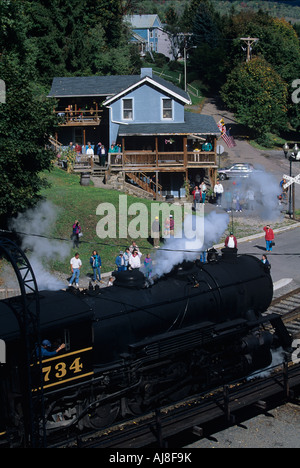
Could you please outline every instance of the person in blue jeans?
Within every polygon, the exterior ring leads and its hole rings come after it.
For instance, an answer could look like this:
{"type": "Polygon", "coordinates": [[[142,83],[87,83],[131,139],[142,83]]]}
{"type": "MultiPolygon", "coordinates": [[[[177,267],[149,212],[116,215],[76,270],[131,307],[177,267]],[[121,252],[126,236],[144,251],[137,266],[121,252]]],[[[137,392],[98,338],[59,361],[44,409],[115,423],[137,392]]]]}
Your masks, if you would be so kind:
{"type": "Polygon", "coordinates": [[[97,272],[99,277],[99,283],[101,280],[101,258],[98,254],[96,250],[94,250],[91,257],[90,258],[90,263],[92,267],[93,271],[93,281],[96,281],[97,279],[97,272]]]}
{"type": "Polygon", "coordinates": [[[69,287],[72,286],[73,281],[75,280],[75,285],[77,289],[79,286],[78,282],[79,284],[80,269],[82,265],[82,263],[79,257],[79,253],[77,252],[76,252],[74,257],[71,258],[70,263],[72,275],[70,280],[69,283],[69,287]]]}

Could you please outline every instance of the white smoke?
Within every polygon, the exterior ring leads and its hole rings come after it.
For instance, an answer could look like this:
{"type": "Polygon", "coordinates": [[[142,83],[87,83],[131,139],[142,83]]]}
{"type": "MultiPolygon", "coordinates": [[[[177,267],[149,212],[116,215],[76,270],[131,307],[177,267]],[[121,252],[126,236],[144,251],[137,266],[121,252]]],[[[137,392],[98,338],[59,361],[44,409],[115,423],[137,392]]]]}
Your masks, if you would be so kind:
{"type": "Polygon", "coordinates": [[[254,372],[254,373],[247,377],[248,381],[259,378],[265,378],[271,375],[275,368],[282,365],[285,362],[286,358],[286,354],[285,350],[281,347],[280,347],[276,349],[271,349],[272,362],[269,366],[263,369],[254,372]]]}
{"type": "Polygon", "coordinates": [[[70,251],[70,246],[66,246],[66,244],[59,241],[48,239],[47,237],[52,230],[52,228],[56,221],[57,215],[57,208],[51,202],[46,201],[40,203],[34,208],[20,214],[10,222],[10,228],[21,234],[22,240],[22,249],[25,251],[31,265],[39,290],[57,290],[64,287],[64,283],[58,279],[48,271],[48,262],[53,260],[66,257],[70,251]]]}
{"type": "Polygon", "coordinates": [[[170,272],[174,266],[186,260],[192,261],[199,257],[199,253],[211,248],[213,244],[217,243],[224,233],[229,223],[229,216],[225,213],[216,213],[215,211],[205,216],[200,216],[196,221],[197,216],[188,215],[184,220],[181,238],[172,237],[168,238],[162,248],[155,252],[153,275],[161,276],[166,273],[170,272]]]}
{"type": "MultiPolygon", "coordinates": [[[[284,216],[281,212],[282,208],[277,197],[280,195],[281,190],[275,177],[259,166],[255,166],[255,171],[246,178],[240,178],[235,180],[231,179],[229,180],[227,189],[231,192],[232,196],[237,193],[239,194],[240,200],[248,200],[249,191],[253,191],[254,195],[253,210],[249,210],[249,204],[247,214],[249,217],[254,216],[266,221],[273,221],[284,216]]],[[[233,209],[235,210],[234,202],[233,204],[233,209]]]]}

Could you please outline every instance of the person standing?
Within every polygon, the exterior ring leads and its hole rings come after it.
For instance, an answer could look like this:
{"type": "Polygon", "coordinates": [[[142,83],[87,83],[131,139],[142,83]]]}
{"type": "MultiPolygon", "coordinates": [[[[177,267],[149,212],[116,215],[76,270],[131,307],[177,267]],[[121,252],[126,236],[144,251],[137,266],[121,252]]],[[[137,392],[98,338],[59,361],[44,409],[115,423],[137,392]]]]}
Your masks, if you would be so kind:
{"type": "Polygon", "coordinates": [[[231,212],[232,206],[232,194],[230,190],[226,190],[225,193],[226,212],[229,213],[231,212]]]}
{"type": "Polygon", "coordinates": [[[81,231],[81,227],[78,220],[75,220],[75,221],[72,227],[72,232],[73,248],[78,248],[79,246],[79,239],[81,231]]]}
{"type": "Polygon", "coordinates": [[[94,161],[94,151],[90,143],[89,143],[87,148],[86,153],[88,157],[91,167],[93,167],[94,161]]]}
{"type": "Polygon", "coordinates": [[[124,254],[123,255],[125,263],[125,270],[129,269],[128,268],[129,263],[129,259],[131,255],[131,253],[129,248],[128,246],[125,250],[124,254]]]}
{"type": "Polygon", "coordinates": [[[133,250],[132,254],[129,259],[129,265],[131,269],[138,269],[141,267],[141,263],[140,258],[142,255],[139,251],[135,250],[133,250]]]}
{"type": "Polygon", "coordinates": [[[95,148],[95,154],[98,156],[99,160],[99,164],[101,164],[101,149],[102,143],[100,142],[99,141],[95,148]]]}
{"type": "Polygon", "coordinates": [[[175,227],[173,215],[171,215],[169,216],[170,220],[170,236],[172,236],[173,238],[174,234],[174,227],[175,227]]]}
{"type": "Polygon", "coordinates": [[[197,210],[197,205],[200,204],[201,200],[202,197],[201,192],[198,187],[199,186],[195,186],[195,188],[192,193],[193,194],[194,202],[194,208],[196,212],[197,210]]]}
{"type": "Polygon", "coordinates": [[[232,248],[236,248],[237,250],[237,240],[236,238],[233,234],[233,232],[230,232],[230,235],[226,237],[225,242],[225,247],[232,248]]]}
{"type": "Polygon", "coordinates": [[[216,206],[217,206],[221,207],[222,201],[222,195],[224,191],[223,186],[220,182],[221,181],[217,180],[215,185],[214,188],[214,192],[216,196],[216,206]]]}
{"type": "Polygon", "coordinates": [[[155,219],[152,224],[151,235],[153,239],[153,242],[154,248],[159,248],[160,234],[160,225],[158,216],[156,216],[155,219]]]}
{"type": "Polygon", "coordinates": [[[96,250],[94,250],[91,257],[90,258],[90,263],[92,267],[93,271],[93,281],[96,281],[97,279],[97,272],[99,277],[99,283],[101,280],[101,258],[98,254],[96,250]]]}
{"type": "Polygon", "coordinates": [[[263,229],[265,232],[266,250],[267,251],[272,251],[272,249],[274,238],[274,233],[272,229],[271,230],[270,225],[266,225],[263,229]]]}
{"type": "Polygon", "coordinates": [[[149,252],[146,256],[145,261],[144,259],[145,275],[148,279],[149,278],[151,277],[152,269],[152,260],[150,256],[150,254],[149,252]]]}
{"type": "Polygon", "coordinates": [[[104,145],[101,145],[100,154],[100,165],[103,167],[105,167],[106,161],[106,150],[104,145]]]}
{"type": "Polygon", "coordinates": [[[125,261],[123,253],[123,251],[120,251],[118,256],[116,258],[115,262],[118,271],[125,271],[125,261]]]}
{"type": "Polygon", "coordinates": [[[75,285],[77,289],[79,286],[79,282],[80,270],[82,266],[82,263],[79,257],[79,253],[77,252],[76,252],[74,257],[71,258],[70,263],[71,270],[72,274],[71,278],[69,282],[69,287],[71,287],[74,280],[75,280],[75,285]]]}
{"type": "Polygon", "coordinates": [[[202,197],[202,203],[205,204],[206,194],[207,187],[204,181],[202,181],[202,183],[200,185],[200,189],[202,197]]]}

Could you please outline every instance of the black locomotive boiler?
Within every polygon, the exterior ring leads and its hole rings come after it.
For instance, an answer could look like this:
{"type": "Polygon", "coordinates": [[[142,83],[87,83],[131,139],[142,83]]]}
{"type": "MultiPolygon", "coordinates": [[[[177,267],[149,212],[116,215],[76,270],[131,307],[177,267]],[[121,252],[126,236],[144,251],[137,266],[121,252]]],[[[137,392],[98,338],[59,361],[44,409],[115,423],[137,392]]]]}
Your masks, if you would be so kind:
{"type": "MultiPolygon", "coordinates": [[[[94,290],[78,291],[72,288],[66,291],[39,291],[41,339],[49,339],[55,347],[64,341],[66,348],[53,357],[44,358],[42,362],[43,388],[43,406],[48,436],[63,430],[99,429],[111,424],[114,420],[139,414],[152,408],[180,400],[187,396],[245,376],[270,364],[273,350],[289,347],[291,339],[279,316],[275,314],[263,316],[271,302],[273,294],[272,278],[260,260],[250,255],[237,255],[235,249],[223,249],[222,254],[205,264],[198,262],[185,262],[175,267],[171,272],[149,282],[140,271],[116,272],[113,286],[94,290]]],[[[7,363],[0,367],[0,412],[2,437],[13,432],[15,439],[22,438],[22,420],[24,413],[22,394],[21,343],[18,323],[6,301],[0,301],[0,338],[6,342],[7,363]]]]}

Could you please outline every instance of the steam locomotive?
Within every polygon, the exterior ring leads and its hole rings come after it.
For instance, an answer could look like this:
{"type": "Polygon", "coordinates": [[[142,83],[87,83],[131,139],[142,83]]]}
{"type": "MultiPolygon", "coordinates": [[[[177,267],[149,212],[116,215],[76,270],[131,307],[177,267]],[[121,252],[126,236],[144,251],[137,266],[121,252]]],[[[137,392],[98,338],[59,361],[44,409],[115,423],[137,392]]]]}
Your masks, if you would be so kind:
{"type": "MultiPolygon", "coordinates": [[[[280,347],[287,349],[292,341],[279,315],[264,315],[273,297],[273,285],[270,273],[257,258],[247,255],[237,255],[236,249],[223,249],[221,254],[209,252],[207,263],[187,261],[174,267],[172,271],[159,278],[147,279],[140,270],[115,272],[114,286],[80,291],[70,288],[65,291],[39,291],[41,339],[49,339],[54,348],[65,342],[66,348],[54,356],[44,358],[40,364],[43,378],[43,411],[48,436],[64,431],[100,429],[112,424],[115,420],[140,414],[156,407],[178,401],[188,396],[249,375],[254,371],[270,365],[273,351],[280,347]]],[[[22,441],[23,420],[26,412],[22,390],[22,341],[17,320],[5,301],[0,301],[0,338],[5,341],[7,361],[0,368],[0,441],[8,435],[16,441],[22,441]]],[[[33,377],[33,394],[39,388],[33,377]]]]}

